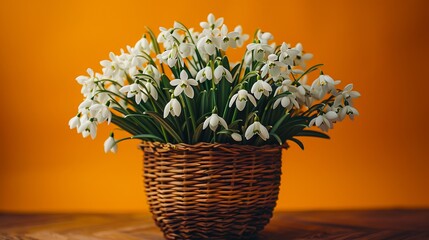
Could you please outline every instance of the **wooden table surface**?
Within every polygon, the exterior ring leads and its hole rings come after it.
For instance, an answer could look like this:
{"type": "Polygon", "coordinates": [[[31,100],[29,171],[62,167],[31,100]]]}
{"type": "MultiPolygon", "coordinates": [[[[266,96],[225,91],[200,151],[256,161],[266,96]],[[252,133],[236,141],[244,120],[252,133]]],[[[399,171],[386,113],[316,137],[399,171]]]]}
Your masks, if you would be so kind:
{"type": "MultiPolygon", "coordinates": [[[[316,211],[294,212],[276,212],[270,223],[259,236],[260,240],[297,239],[388,239],[392,240],[403,239],[429,239],[429,209],[424,210],[382,210],[360,211],[316,211]]],[[[136,214],[18,214],[2,213],[0,217],[0,240],[107,240],[163,240],[162,234],[153,223],[149,214],[142,213],[136,214]]]]}

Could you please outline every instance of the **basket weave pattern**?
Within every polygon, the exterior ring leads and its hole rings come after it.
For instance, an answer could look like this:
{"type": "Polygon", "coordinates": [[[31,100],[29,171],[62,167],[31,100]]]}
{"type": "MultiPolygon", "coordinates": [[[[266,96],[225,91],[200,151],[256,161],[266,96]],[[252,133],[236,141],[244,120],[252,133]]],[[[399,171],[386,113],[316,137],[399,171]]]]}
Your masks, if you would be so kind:
{"type": "Polygon", "coordinates": [[[161,229],[167,239],[247,239],[253,237],[264,228],[272,216],[279,192],[281,169],[281,146],[266,146],[260,147],[240,145],[201,143],[195,145],[181,144],[172,145],[150,142],[144,142],[142,146],[144,153],[144,181],[150,210],[156,223],[161,229]]]}

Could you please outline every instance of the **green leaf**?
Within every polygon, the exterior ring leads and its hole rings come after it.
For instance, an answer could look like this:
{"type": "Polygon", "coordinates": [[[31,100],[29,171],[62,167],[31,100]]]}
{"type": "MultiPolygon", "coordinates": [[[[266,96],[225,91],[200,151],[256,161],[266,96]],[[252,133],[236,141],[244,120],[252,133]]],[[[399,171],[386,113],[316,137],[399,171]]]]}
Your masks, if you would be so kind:
{"type": "Polygon", "coordinates": [[[275,138],[279,144],[280,145],[284,144],[283,143],[283,142],[280,137],[276,134],[271,132],[270,135],[271,136],[275,138]]]}
{"type": "Polygon", "coordinates": [[[238,64],[234,66],[234,67],[231,71],[231,75],[234,77],[241,65],[242,64],[238,64]]]}
{"type": "Polygon", "coordinates": [[[290,118],[290,114],[288,113],[287,113],[283,115],[274,125],[271,131],[272,132],[276,132],[279,127],[286,119],[290,118]]]}
{"type": "Polygon", "coordinates": [[[193,135],[192,140],[193,143],[197,143],[199,141],[203,128],[202,130],[203,126],[203,123],[199,124],[195,130],[193,135]]]}
{"type": "Polygon", "coordinates": [[[222,59],[222,64],[229,72],[230,70],[230,66],[229,61],[227,57],[228,56],[224,56],[222,59]]]}
{"type": "Polygon", "coordinates": [[[294,142],[303,150],[304,150],[304,146],[302,142],[299,140],[295,138],[290,138],[289,140],[293,141],[294,142]]]}
{"type": "Polygon", "coordinates": [[[162,127],[164,127],[167,132],[172,136],[177,143],[183,142],[183,140],[181,138],[169,124],[158,114],[160,113],[152,112],[146,112],[143,114],[146,114],[150,116],[159,123],[160,123],[162,127]]]}
{"type": "Polygon", "coordinates": [[[330,139],[329,135],[326,134],[322,132],[311,130],[302,130],[302,131],[297,133],[297,134],[294,135],[297,136],[301,136],[316,137],[326,139],[330,139]]]}

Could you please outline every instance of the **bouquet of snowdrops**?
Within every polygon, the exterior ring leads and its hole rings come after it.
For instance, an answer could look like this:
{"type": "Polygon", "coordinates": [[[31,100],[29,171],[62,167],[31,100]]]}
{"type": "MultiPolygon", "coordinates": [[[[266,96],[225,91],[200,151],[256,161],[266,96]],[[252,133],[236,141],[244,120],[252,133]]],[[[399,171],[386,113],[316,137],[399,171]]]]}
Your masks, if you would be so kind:
{"type": "Polygon", "coordinates": [[[206,22],[199,23],[203,31],[198,32],[177,21],[171,29],[161,28],[157,38],[150,29],[133,47],[127,46],[127,51],[121,50],[120,56],[110,52],[110,60],[101,60],[102,73],[96,73],[91,69],[87,70],[89,76],[80,76],[76,79],[82,86],[83,102],[79,105],[77,114],[69,122],[70,129],[74,128],[85,137],[96,137],[98,125],[105,122],[115,124],[121,129],[129,133],[129,137],[116,140],[112,132],[104,144],[105,151],[117,152],[117,143],[129,139],[137,139],[167,143],[186,143],[209,142],[252,145],[277,144],[283,145],[289,140],[295,142],[303,149],[303,143],[296,137],[307,136],[329,138],[325,133],[311,129],[314,125],[326,132],[333,127],[334,123],[341,121],[348,116],[352,119],[358,112],[353,105],[353,100],[361,95],[353,89],[353,85],[349,84],[342,90],[337,87],[340,82],[320,71],[322,64],[306,67],[306,61],[312,58],[312,54],[304,52],[300,42],[293,47],[285,41],[279,45],[272,43],[273,37],[270,33],[257,30],[250,43],[245,46],[245,52],[240,62],[231,62],[226,53],[229,48],[241,48],[249,38],[248,34],[243,34],[241,26],[235,27],[233,31],[229,31],[222,18],[216,19],[213,14],[209,14],[206,22]],[[321,73],[311,84],[307,84],[308,74],[318,69],[321,73]]]}

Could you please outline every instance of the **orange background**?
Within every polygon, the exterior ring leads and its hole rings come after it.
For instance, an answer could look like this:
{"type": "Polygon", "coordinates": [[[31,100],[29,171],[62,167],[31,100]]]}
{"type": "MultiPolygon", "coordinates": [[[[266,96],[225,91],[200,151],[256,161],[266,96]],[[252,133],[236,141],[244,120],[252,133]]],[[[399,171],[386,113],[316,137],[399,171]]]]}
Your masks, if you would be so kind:
{"type": "Polygon", "coordinates": [[[303,209],[384,208],[397,207],[429,207],[428,111],[429,22],[426,1],[371,1],[247,1],[240,3],[232,1],[106,1],[31,1],[16,0],[0,2],[1,35],[0,40],[1,112],[0,211],[103,211],[114,212],[147,210],[141,176],[141,151],[137,149],[137,141],[120,144],[119,154],[104,154],[102,145],[109,132],[107,127],[100,128],[97,140],[85,139],[67,128],[68,119],[74,115],[81,100],[80,87],[74,79],[85,72],[88,66],[100,71],[99,61],[107,58],[110,51],[118,52],[128,44],[134,44],[143,34],[145,24],[155,30],[160,26],[170,27],[175,19],[196,27],[211,11],[217,16],[223,16],[231,30],[236,24],[242,24],[245,32],[252,34],[257,27],[274,34],[276,42],[303,43],[304,49],[316,55],[310,64],[325,63],[324,72],[345,83],[352,82],[363,95],[356,103],[361,115],[353,122],[349,120],[338,125],[330,134],[333,140],[304,139],[306,150],[302,151],[295,145],[284,154],[284,173],[278,209],[298,210],[303,209]]]}

